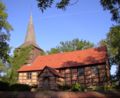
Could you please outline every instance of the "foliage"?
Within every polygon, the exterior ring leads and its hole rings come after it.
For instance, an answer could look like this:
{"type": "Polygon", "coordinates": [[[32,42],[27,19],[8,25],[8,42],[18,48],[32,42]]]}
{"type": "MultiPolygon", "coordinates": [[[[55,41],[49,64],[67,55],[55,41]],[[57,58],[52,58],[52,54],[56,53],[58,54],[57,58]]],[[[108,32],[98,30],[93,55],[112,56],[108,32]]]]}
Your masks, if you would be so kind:
{"type": "Polygon", "coordinates": [[[51,48],[51,50],[46,52],[49,54],[53,54],[56,53],[67,52],[76,50],[80,50],[89,48],[94,46],[94,44],[90,42],[85,40],[74,39],[71,41],[60,42],[60,45],[55,48],[51,48]]]}
{"type": "Polygon", "coordinates": [[[19,48],[14,51],[14,55],[11,62],[11,69],[8,70],[7,78],[10,80],[10,83],[16,83],[18,75],[17,71],[22,65],[26,64],[30,54],[31,49],[32,51],[33,46],[27,46],[25,47],[19,48]]]}
{"type": "Polygon", "coordinates": [[[111,27],[109,33],[107,35],[107,39],[106,39],[109,50],[111,53],[111,58],[113,58],[113,63],[118,64],[119,66],[120,62],[120,43],[119,45],[120,39],[120,26],[119,25],[117,26],[111,27]]]}
{"type": "Polygon", "coordinates": [[[113,88],[113,86],[111,85],[104,85],[104,90],[107,91],[114,89],[113,88]]]}
{"type": "Polygon", "coordinates": [[[97,86],[92,86],[92,85],[88,87],[87,88],[88,91],[108,91],[113,89],[115,87],[113,85],[105,84],[107,85],[99,86],[101,85],[97,86]]]}
{"type": "Polygon", "coordinates": [[[65,84],[64,85],[60,86],[62,85],[59,85],[59,89],[63,91],[68,90],[71,88],[69,85],[65,84]]]}
{"type": "Polygon", "coordinates": [[[71,90],[74,91],[80,91],[80,84],[76,83],[77,84],[73,84],[71,90]]]}
{"type": "Polygon", "coordinates": [[[84,86],[83,86],[78,83],[76,83],[72,85],[71,90],[74,91],[84,91],[85,90],[84,86]]]}
{"type": "Polygon", "coordinates": [[[0,79],[4,79],[5,80],[7,73],[9,69],[10,68],[9,63],[4,64],[1,59],[0,62],[0,79]]]}
{"type": "Polygon", "coordinates": [[[94,86],[92,89],[92,90],[97,91],[104,91],[104,86],[94,86]]]}
{"type": "Polygon", "coordinates": [[[33,48],[33,46],[25,46],[27,47],[22,47],[21,49],[21,47],[16,49],[14,52],[14,56],[12,62],[12,66],[13,64],[14,68],[18,69],[21,65],[26,64],[31,51],[33,48]]]}
{"type": "Polygon", "coordinates": [[[116,65],[117,67],[117,72],[116,73],[117,79],[120,83],[120,43],[119,45],[120,41],[120,25],[116,25],[118,26],[114,26],[110,28],[110,30],[107,35],[106,39],[102,40],[100,43],[100,44],[108,46],[107,47],[109,56],[111,65],[116,65]]]}
{"type": "Polygon", "coordinates": [[[116,26],[111,28],[109,33],[107,35],[107,43],[109,50],[111,54],[110,53],[111,61],[112,63],[116,65],[117,65],[117,74],[116,72],[118,80],[120,81],[120,43],[119,45],[120,41],[120,26],[116,26]]]}
{"type": "MultiPolygon", "coordinates": [[[[55,1],[56,0],[37,0],[38,4],[38,6],[42,12],[48,8],[50,8],[55,1]]],[[[69,3],[70,0],[62,0],[56,3],[56,7],[60,9],[65,9],[65,8],[69,3]]]]}
{"type": "MultiPolygon", "coordinates": [[[[8,42],[10,38],[10,31],[13,30],[13,29],[7,20],[8,16],[7,12],[6,14],[6,9],[5,5],[1,2],[0,3],[0,71],[3,72],[7,72],[7,68],[8,70],[7,66],[4,66],[11,61],[10,60],[9,58],[10,58],[9,54],[10,48],[8,42]]],[[[2,79],[6,77],[0,77],[2,79]]]]}
{"type": "Polygon", "coordinates": [[[112,15],[112,20],[117,21],[115,22],[120,23],[120,0],[100,0],[102,7],[103,5],[104,10],[109,10],[112,15]]]}
{"type": "Polygon", "coordinates": [[[30,91],[31,89],[31,87],[29,85],[25,84],[14,84],[10,86],[10,91],[30,91]]]}
{"type": "Polygon", "coordinates": [[[41,51],[40,54],[41,56],[46,55],[46,52],[45,51],[41,51]]]}
{"type": "Polygon", "coordinates": [[[0,91],[30,91],[31,89],[31,87],[29,85],[25,84],[12,84],[12,85],[7,82],[1,81],[0,82],[0,91]]]}
{"type": "Polygon", "coordinates": [[[0,91],[8,91],[9,89],[9,83],[1,81],[0,82],[0,91]]]}
{"type": "Polygon", "coordinates": [[[119,85],[115,85],[114,87],[115,89],[120,91],[120,86],[119,85]]]}
{"type": "Polygon", "coordinates": [[[6,14],[6,9],[5,5],[1,2],[0,3],[0,59],[4,62],[8,61],[9,55],[9,51],[10,49],[8,43],[10,35],[9,33],[12,29],[13,30],[11,26],[7,20],[8,16],[7,12],[6,14]]]}
{"type": "Polygon", "coordinates": [[[0,71],[4,71],[5,70],[5,66],[1,60],[0,61],[0,71]]]}
{"type": "MultiPolygon", "coordinates": [[[[61,9],[66,9],[66,7],[72,5],[76,4],[79,0],[76,0],[72,3],[71,4],[72,0],[58,0],[60,1],[54,0],[37,0],[38,4],[38,6],[42,12],[48,8],[49,8],[53,7],[51,6],[55,4],[56,8],[61,9]]],[[[112,16],[112,21],[113,19],[116,23],[120,23],[120,0],[100,0],[101,5],[103,6],[104,10],[106,10],[110,11],[110,12],[112,16]]]]}
{"type": "Polygon", "coordinates": [[[60,53],[60,52],[59,48],[51,48],[50,51],[47,51],[48,54],[53,54],[60,53]]]}

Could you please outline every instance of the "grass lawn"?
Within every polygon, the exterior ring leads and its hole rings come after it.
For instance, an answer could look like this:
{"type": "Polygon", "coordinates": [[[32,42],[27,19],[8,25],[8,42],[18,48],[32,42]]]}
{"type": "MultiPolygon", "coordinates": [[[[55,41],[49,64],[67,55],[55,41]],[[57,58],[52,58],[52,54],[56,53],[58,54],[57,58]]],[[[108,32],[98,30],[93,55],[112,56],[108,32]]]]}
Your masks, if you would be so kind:
{"type": "Polygon", "coordinates": [[[58,92],[52,91],[43,91],[41,92],[0,92],[0,98],[120,98],[120,92],[115,91],[103,92],[60,92],[56,91],[58,92]]]}

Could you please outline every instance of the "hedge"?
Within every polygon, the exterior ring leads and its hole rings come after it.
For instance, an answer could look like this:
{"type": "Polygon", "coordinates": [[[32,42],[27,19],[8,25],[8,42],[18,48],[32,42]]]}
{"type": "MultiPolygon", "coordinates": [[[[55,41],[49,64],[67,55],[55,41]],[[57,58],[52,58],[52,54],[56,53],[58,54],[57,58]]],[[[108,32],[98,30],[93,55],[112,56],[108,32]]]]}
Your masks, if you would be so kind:
{"type": "Polygon", "coordinates": [[[0,81],[0,91],[30,91],[31,89],[31,87],[29,85],[25,84],[18,84],[18,83],[10,85],[10,84],[6,82],[0,81]]]}

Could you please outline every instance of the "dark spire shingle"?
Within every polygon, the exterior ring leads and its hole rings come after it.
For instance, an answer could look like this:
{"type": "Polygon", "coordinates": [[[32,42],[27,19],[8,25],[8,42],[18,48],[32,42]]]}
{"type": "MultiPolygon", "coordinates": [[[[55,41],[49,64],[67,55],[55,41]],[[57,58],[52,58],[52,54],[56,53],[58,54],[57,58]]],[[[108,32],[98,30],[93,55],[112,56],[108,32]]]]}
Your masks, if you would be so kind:
{"type": "Polygon", "coordinates": [[[27,32],[25,40],[24,44],[25,43],[29,43],[27,42],[36,43],[35,34],[33,22],[32,17],[32,13],[30,16],[29,24],[28,25],[27,32]]]}

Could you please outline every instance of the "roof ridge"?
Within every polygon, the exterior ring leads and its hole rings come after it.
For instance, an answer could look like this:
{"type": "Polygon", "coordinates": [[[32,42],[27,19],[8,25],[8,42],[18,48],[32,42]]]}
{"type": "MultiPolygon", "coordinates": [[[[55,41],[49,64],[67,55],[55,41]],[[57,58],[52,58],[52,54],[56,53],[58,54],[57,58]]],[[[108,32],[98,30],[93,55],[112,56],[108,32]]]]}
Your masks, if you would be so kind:
{"type": "Polygon", "coordinates": [[[77,50],[65,52],[53,54],[44,55],[40,55],[36,58],[47,56],[57,55],[62,54],[60,55],[67,54],[75,52],[79,52],[91,50],[102,48],[107,48],[104,46],[100,46],[98,47],[94,47],[85,49],[79,50],[77,50]]]}

